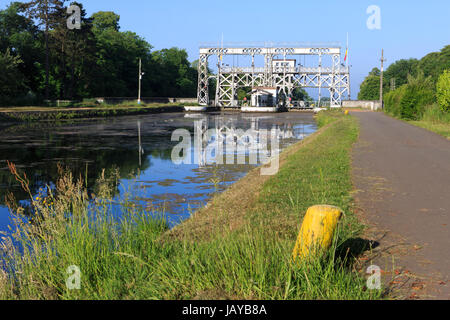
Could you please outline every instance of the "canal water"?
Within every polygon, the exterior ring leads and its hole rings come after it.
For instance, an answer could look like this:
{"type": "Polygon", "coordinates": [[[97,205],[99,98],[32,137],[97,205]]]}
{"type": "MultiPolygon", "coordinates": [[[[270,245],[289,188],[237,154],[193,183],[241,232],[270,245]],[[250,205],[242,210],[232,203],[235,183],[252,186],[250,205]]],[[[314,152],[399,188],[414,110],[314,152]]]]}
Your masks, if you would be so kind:
{"type": "MultiPolygon", "coordinates": [[[[317,128],[311,113],[250,114],[234,113],[218,113],[198,114],[169,113],[165,114],[131,116],[106,119],[84,120],[69,122],[40,122],[10,126],[3,124],[0,128],[0,231],[7,231],[12,219],[5,203],[5,195],[11,191],[18,200],[25,201],[29,198],[9,172],[6,162],[8,160],[14,163],[21,172],[25,172],[30,181],[31,191],[36,195],[47,185],[52,186],[58,176],[58,164],[68,168],[73,172],[75,177],[82,176],[90,189],[94,186],[103,169],[107,172],[114,170],[120,173],[120,184],[115,192],[118,199],[125,192],[129,192],[135,201],[153,210],[163,211],[173,226],[189,217],[191,213],[204,204],[216,193],[222,191],[241,178],[257,164],[249,164],[250,154],[261,152],[259,148],[250,148],[245,153],[247,157],[245,164],[219,164],[214,158],[215,152],[205,152],[204,148],[195,148],[195,133],[209,128],[216,132],[234,132],[239,129],[245,131],[251,129],[257,132],[277,129],[276,139],[281,150],[315,132],[317,128]],[[172,138],[174,131],[181,130],[192,134],[192,142],[185,156],[185,163],[177,163],[172,160],[173,149],[181,142],[172,138]]],[[[225,151],[239,154],[239,149],[234,150],[230,148],[225,151]]],[[[240,138],[232,137],[235,143],[240,138]]]]}

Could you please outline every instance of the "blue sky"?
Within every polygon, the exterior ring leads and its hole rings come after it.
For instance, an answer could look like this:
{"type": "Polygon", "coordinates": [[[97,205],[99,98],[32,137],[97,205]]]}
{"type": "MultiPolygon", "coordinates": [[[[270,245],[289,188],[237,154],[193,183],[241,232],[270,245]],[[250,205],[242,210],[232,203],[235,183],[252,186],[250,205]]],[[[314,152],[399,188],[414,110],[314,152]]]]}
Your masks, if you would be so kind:
{"type": "MultiPolygon", "coordinates": [[[[360,84],[369,71],[375,66],[379,66],[381,48],[385,48],[386,65],[402,58],[420,58],[430,52],[439,50],[450,42],[450,0],[430,0],[426,1],[410,0],[324,0],[320,1],[308,0],[280,0],[276,1],[252,0],[199,0],[195,1],[181,0],[150,1],[146,0],[81,0],[89,15],[98,11],[114,11],[121,16],[121,30],[131,30],[143,37],[157,49],[176,46],[187,50],[191,61],[197,59],[200,42],[219,42],[223,34],[225,41],[239,42],[252,41],[299,42],[321,42],[338,41],[345,48],[347,31],[349,33],[352,95],[355,99],[360,84]],[[381,10],[381,30],[369,30],[365,24],[369,16],[366,11],[370,5],[378,5],[381,10]]],[[[0,8],[11,1],[1,0],[0,8]]]]}

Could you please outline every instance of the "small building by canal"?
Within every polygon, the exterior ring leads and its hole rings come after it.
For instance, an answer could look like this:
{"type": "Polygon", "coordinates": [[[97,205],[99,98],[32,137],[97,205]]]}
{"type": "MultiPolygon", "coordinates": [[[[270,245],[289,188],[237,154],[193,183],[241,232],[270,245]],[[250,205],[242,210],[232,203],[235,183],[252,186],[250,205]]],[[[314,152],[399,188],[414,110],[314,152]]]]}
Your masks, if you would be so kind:
{"type": "Polygon", "coordinates": [[[272,107],[276,106],[278,102],[278,98],[277,89],[276,87],[254,87],[251,92],[251,106],[254,107],[272,107]]]}

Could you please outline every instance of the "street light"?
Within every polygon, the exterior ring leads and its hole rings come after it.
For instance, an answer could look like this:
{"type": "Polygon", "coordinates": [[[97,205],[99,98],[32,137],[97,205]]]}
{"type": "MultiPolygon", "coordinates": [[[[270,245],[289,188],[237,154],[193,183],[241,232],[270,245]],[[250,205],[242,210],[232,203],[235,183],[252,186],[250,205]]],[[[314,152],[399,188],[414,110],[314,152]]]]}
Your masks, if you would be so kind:
{"type": "Polygon", "coordinates": [[[138,104],[142,103],[141,102],[141,82],[143,75],[145,75],[144,71],[143,73],[142,70],[142,63],[140,58],[139,60],[139,77],[138,100],[138,104]]]}

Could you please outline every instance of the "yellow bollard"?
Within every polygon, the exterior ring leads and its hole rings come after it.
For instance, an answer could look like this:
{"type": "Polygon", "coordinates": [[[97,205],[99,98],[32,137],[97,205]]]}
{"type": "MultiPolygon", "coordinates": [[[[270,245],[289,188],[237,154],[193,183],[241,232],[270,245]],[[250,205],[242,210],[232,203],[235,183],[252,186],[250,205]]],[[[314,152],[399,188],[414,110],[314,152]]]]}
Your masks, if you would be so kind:
{"type": "Polygon", "coordinates": [[[345,115],[349,115],[349,111],[347,109],[345,112],[345,115]]]}
{"type": "Polygon", "coordinates": [[[293,258],[295,262],[297,257],[304,258],[317,249],[325,251],[330,248],[333,240],[335,230],[344,212],[338,207],[326,205],[319,205],[309,208],[304,218],[297,242],[293,252],[293,258]]]}

